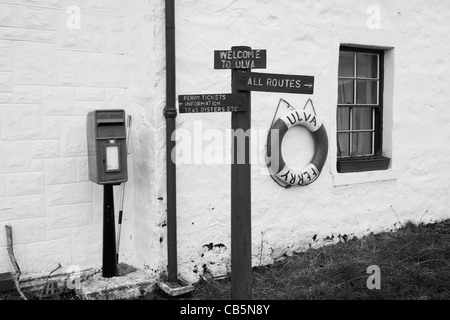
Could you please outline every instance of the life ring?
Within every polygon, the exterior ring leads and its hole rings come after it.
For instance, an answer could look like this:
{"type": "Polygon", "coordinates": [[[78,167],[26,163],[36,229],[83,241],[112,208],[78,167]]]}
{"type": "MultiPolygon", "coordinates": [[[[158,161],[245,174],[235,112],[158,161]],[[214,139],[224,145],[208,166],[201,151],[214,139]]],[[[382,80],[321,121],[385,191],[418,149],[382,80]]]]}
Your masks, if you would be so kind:
{"type": "Polygon", "coordinates": [[[284,114],[275,121],[272,126],[268,136],[266,160],[270,172],[273,178],[282,186],[286,188],[293,186],[306,186],[316,181],[319,177],[326,161],[328,153],[328,139],[327,132],[321,120],[317,115],[303,111],[299,111],[295,109],[284,114]],[[287,166],[283,158],[281,150],[282,142],[288,130],[297,125],[305,126],[312,134],[315,146],[315,152],[311,161],[303,170],[299,171],[294,170],[287,166]],[[278,140],[275,136],[272,146],[272,133],[278,132],[278,140]]]}

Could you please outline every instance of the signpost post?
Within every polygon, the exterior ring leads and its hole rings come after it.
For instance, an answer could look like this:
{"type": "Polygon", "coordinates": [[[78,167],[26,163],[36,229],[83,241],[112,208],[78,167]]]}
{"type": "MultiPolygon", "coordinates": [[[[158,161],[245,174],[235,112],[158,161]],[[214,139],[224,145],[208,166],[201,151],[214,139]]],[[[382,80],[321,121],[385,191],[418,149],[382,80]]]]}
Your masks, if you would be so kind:
{"type": "MultiPolygon", "coordinates": [[[[251,105],[251,92],[247,90],[244,94],[248,104],[248,108],[246,112],[233,113],[231,127],[233,133],[249,133],[248,138],[246,134],[242,134],[241,139],[248,139],[248,141],[236,141],[238,135],[233,134],[232,148],[231,189],[231,281],[231,300],[252,300],[251,251],[251,170],[250,153],[251,105]],[[243,163],[239,163],[244,159],[243,163]]],[[[238,69],[232,69],[231,73],[232,81],[232,93],[238,94],[238,84],[239,78],[238,69]]],[[[233,47],[231,51],[244,52],[251,52],[251,48],[247,47],[233,47]]],[[[248,63],[244,65],[250,65],[253,63],[248,63]]]]}
{"type": "Polygon", "coordinates": [[[179,95],[179,113],[201,113],[232,112],[232,132],[233,130],[231,181],[231,299],[236,300],[252,300],[251,247],[251,161],[250,157],[251,125],[251,91],[275,92],[301,94],[314,94],[314,76],[272,74],[264,73],[253,73],[251,69],[265,69],[267,65],[267,50],[255,50],[245,46],[237,46],[227,50],[214,51],[214,68],[221,70],[226,69],[231,70],[231,94],[213,94],[179,95]],[[241,138],[246,141],[237,141],[241,138]]]}

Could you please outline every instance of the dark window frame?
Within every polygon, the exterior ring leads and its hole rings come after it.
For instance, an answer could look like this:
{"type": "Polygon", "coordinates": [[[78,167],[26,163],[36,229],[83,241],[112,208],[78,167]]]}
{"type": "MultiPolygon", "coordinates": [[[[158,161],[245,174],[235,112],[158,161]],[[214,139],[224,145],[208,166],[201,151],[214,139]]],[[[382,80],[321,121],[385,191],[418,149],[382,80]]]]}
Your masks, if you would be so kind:
{"type": "MultiPolygon", "coordinates": [[[[346,52],[375,54],[379,57],[378,64],[378,105],[364,105],[372,108],[374,117],[373,136],[373,155],[369,156],[353,156],[355,155],[343,156],[337,155],[337,170],[339,173],[360,172],[365,171],[384,170],[388,169],[391,159],[383,155],[383,113],[384,103],[383,99],[384,87],[384,68],[385,50],[380,50],[347,46],[341,46],[339,52],[346,52]]],[[[357,107],[357,101],[351,106],[339,104],[339,100],[337,104],[336,115],[338,114],[338,108],[343,107],[357,107]]],[[[355,81],[357,78],[357,70],[354,70],[355,81]]],[[[355,86],[354,91],[358,90],[355,86]]]]}

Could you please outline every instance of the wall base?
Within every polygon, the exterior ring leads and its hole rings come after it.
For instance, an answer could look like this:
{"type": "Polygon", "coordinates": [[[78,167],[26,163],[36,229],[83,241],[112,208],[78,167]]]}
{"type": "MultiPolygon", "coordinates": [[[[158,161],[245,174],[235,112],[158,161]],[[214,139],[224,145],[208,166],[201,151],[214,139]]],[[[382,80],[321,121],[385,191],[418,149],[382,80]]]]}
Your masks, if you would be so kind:
{"type": "Polygon", "coordinates": [[[181,280],[176,281],[178,282],[158,282],[158,287],[166,294],[170,297],[176,297],[184,295],[190,293],[194,290],[194,286],[187,283],[181,280]]]}

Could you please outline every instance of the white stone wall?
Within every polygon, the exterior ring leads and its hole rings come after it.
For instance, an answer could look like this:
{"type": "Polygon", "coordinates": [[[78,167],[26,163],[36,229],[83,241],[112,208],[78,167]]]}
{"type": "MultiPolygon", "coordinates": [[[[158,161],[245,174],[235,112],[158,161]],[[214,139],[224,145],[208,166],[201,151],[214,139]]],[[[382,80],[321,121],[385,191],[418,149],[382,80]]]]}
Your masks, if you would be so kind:
{"type": "MultiPolygon", "coordinates": [[[[445,1],[365,1],[332,0],[306,1],[176,0],[177,94],[230,93],[230,71],[213,70],[213,51],[239,45],[268,50],[268,68],[261,72],[315,75],[315,94],[311,97],[328,131],[331,150],[320,179],[308,187],[283,190],[270,179],[264,161],[266,135],[280,97],[301,109],[309,96],[269,93],[252,93],[252,127],[263,132],[258,138],[257,161],[252,170],[252,237],[253,265],[266,264],[287,255],[326,243],[323,239],[341,234],[361,236],[370,232],[394,229],[407,220],[428,222],[448,218],[450,162],[448,101],[450,94],[449,31],[450,5],[445,1]],[[340,44],[356,44],[386,49],[384,150],[392,159],[391,169],[382,172],[341,174],[336,173],[336,113],[338,54],[340,44]],[[373,9],[380,11],[380,28],[373,28],[373,9]]],[[[102,189],[87,180],[85,116],[90,109],[123,108],[133,116],[129,178],[127,185],[121,251],[122,260],[147,270],[158,277],[166,270],[166,250],[165,121],[162,111],[165,105],[164,0],[0,0],[0,273],[11,269],[6,250],[4,224],[13,225],[16,255],[23,270],[29,275],[50,271],[60,263],[65,267],[75,265],[85,268],[101,266],[102,189]],[[67,26],[69,5],[77,5],[81,10],[81,29],[71,30],[67,26]]],[[[230,269],[230,166],[226,164],[179,164],[177,170],[179,272],[185,278],[193,282],[206,273],[221,277],[230,269]]],[[[295,128],[288,133],[283,148],[285,159],[293,168],[306,164],[314,151],[311,137],[305,129],[295,128]]],[[[178,128],[194,134],[200,125],[205,130],[217,129],[223,134],[231,127],[230,114],[183,115],[177,117],[178,128]]],[[[204,152],[211,150],[211,141],[204,141],[202,145],[195,146],[204,152]]],[[[225,143],[215,149],[226,151],[225,143]]]]}
{"type": "Polygon", "coordinates": [[[0,272],[12,269],[7,253],[4,225],[11,224],[13,228],[16,256],[23,271],[29,275],[46,272],[55,268],[61,262],[63,272],[70,264],[85,268],[101,266],[102,206],[101,189],[88,181],[85,117],[89,110],[107,108],[127,108],[128,65],[125,26],[125,14],[126,2],[117,0],[98,0],[92,1],[68,0],[0,0],[0,9],[0,272]],[[73,23],[74,11],[66,11],[73,5],[80,9],[80,28],[73,23]]]}

